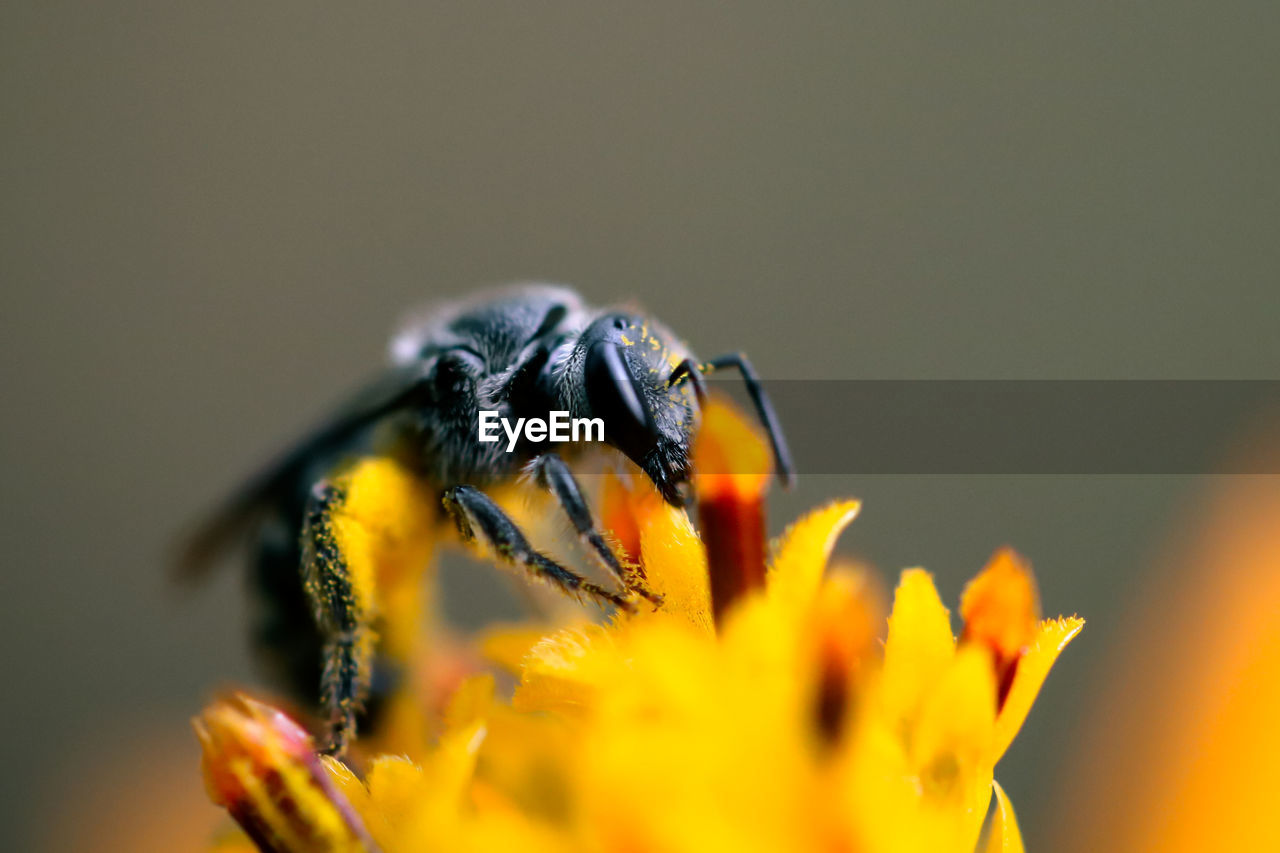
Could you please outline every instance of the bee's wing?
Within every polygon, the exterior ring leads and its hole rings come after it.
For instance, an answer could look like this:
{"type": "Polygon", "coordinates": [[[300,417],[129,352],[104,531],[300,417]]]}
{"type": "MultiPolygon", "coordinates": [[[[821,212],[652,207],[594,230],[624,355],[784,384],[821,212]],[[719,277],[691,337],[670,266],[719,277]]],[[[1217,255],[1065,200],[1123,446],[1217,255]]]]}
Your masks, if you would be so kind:
{"type": "Polygon", "coordinates": [[[425,370],[422,362],[391,368],[369,385],[325,422],[252,478],[213,514],[182,540],[174,568],[175,575],[183,581],[201,578],[228,547],[235,543],[264,512],[271,509],[299,486],[298,482],[317,459],[340,450],[378,420],[413,403],[422,392],[425,370]]]}

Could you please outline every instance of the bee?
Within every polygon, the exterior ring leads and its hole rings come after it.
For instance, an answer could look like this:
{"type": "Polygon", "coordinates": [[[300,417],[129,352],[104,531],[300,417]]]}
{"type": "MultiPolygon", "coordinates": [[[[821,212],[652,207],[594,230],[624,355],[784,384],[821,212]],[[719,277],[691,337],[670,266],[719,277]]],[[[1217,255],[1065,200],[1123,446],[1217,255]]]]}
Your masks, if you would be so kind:
{"type": "Polygon", "coordinates": [[[237,539],[253,531],[251,573],[264,605],[255,629],[255,642],[300,696],[324,715],[327,750],[343,753],[368,699],[395,679],[398,665],[408,663],[413,595],[404,592],[421,580],[434,524],[451,521],[464,541],[479,540],[501,559],[578,597],[629,611],[653,595],[622,563],[597,525],[570,465],[585,450],[583,441],[548,445],[525,434],[509,442],[478,440],[481,411],[512,421],[558,413],[603,420],[603,442],[634,462],[669,505],[684,506],[690,501],[690,451],[705,393],[703,375],[715,370],[736,368],[771,442],[777,476],[788,486],[793,478],[789,452],[772,407],[747,357],[736,353],[700,363],[665,326],[637,311],[592,309],[566,286],[521,285],[485,294],[411,319],[390,341],[390,366],[344,407],[245,485],[189,539],[179,565],[187,576],[197,575],[237,539]],[[597,585],[532,547],[526,535],[489,493],[511,482],[550,493],[593,558],[623,587],[619,590],[597,585]]]}

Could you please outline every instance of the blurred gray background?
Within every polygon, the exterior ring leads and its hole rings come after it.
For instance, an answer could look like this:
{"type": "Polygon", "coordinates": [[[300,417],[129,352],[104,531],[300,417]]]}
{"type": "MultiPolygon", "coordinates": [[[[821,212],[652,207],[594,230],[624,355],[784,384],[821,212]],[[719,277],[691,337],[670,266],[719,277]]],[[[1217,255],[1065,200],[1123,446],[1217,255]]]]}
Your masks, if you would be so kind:
{"type": "MultiPolygon", "coordinates": [[[[185,722],[219,686],[255,678],[245,647],[246,609],[234,570],[191,597],[166,585],[162,557],[177,531],[376,367],[395,317],[414,304],[498,281],[533,277],[572,282],[596,302],[636,296],[705,354],[742,347],[773,378],[1276,378],[1280,255],[1280,84],[1275,37],[1280,8],[1270,3],[895,4],[383,4],[8,3],[0,13],[0,304],[5,402],[0,522],[5,558],[0,620],[6,664],[0,821],[19,848],[69,849],[97,799],[97,773],[124,790],[152,775],[148,755],[174,762],[198,802],[197,749],[185,722]]],[[[999,774],[1018,809],[1031,849],[1047,849],[1056,773],[1069,762],[1073,729],[1127,602],[1163,579],[1151,558],[1198,499],[1195,477],[809,477],[774,509],[774,526],[826,496],[854,493],[866,506],[841,548],[890,572],[918,563],[933,569],[949,602],[995,546],[1010,542],[1035,561],[1047,611],[1086,614],[1090,627],[1061,662],[999,774]]],[[[500,580],[480,570],[456,581],[455,607],[471,613],[500,580]]],[[[105,820],[134,820],[108,800],[105,820]]]]}

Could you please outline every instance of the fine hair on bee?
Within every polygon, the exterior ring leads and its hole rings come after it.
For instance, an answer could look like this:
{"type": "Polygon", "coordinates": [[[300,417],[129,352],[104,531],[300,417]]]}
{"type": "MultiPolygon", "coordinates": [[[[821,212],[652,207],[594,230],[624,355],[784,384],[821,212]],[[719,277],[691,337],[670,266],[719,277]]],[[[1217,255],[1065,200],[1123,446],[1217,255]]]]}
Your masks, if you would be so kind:
{"type": "Polygon", "coordinates": [[[793,478],[790,457],[776,415],[749,360],[737,353],[701,362],[663,324],[636,309],[592,309],[567,286],[525,284],[489,292],[415,316],[391,339],[389,365],[348,402],[240,489],[187,542],[179,565],[185,576],[199,576],[230,544],[252,534],[250,571],[263,603],[255,625],[255,642],[298,695],[323,714],[327,750],[342,753],[369,701],[393,690],[408,662],[413,617],[391,587],[418,584],[430,552],[431,530],[442,518],[506,562],[575,596],[627,611],[656,596],[624,568],[594,517],[571,467],[585,449],[582,442],[548,444],[523,435],[515,442],[479,440],[480,412],[515,421],[565,413],[569,418],[602,419],[604,443],[632,461],[668,503],[683,507],[691,497],[691,450],[705,393],[703,376],[718,369],[737,369],[771,442],[777,476],[788,486],[793,478]],[[551,495],[594,560],[620,584],[616,589],[595,584],[534,548],[522,530],[488,493],[497,487],[522,482],[551,495]]]}

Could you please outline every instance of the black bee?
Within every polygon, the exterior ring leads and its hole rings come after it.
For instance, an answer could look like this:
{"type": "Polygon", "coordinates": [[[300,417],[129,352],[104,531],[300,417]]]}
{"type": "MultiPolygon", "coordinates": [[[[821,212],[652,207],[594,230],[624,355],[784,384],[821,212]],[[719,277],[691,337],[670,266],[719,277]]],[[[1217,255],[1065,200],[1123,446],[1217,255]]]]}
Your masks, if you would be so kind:
{"type": "Polygon", "coordinates": [[[375,658],[384,670],[386,654],[376,652],[383,614],[379,588],[404,545],[388,516],[451,516],[464,539],[481,539],[500,557],[576,595],[632,610],[636,596],[655,598],[633,579],[629,585],[621,563],[598,528],[567,462],[582,450],[580,442],[549,446],[522,436],[508,452],[508,441],[479,441],[479,412],[491,411],[506,419],[545,418],[554,411],[603,420],[605,442],[636,463],[670,504],[681,506],[689,501],[691,441],[697,427],[705,372],[730,367],[738,369],[771,441],[778,475],[787,484],[792,476],[788,452],[774,413],[749,362],[739,353],[699,363],[663,325],[637,312],[590,309],[571,289],[525,284],[435,311],[408,325],[391,340],[391,368],[327,422],[251,481],[190,540],[182,563],[187,573],[197,572],[239,535],[256,528],[252,573],[266,604],[256,629],[256,643],[278,663],[297,693],[326,712],[330,750],[344,750],[375,678],[375,658]],[[619,593],[592,583],[533,548],[521,531],[484,489],[517,480],[523,471],[554,496],[586,546],[625,588],[619,593]],[[350,460],[390,458],[412,484],[403,494],[381,487],[360,489],[377,472],[350,460]],[[370,492],[398,506],[369,509],[361,503],[370,492]]]}

